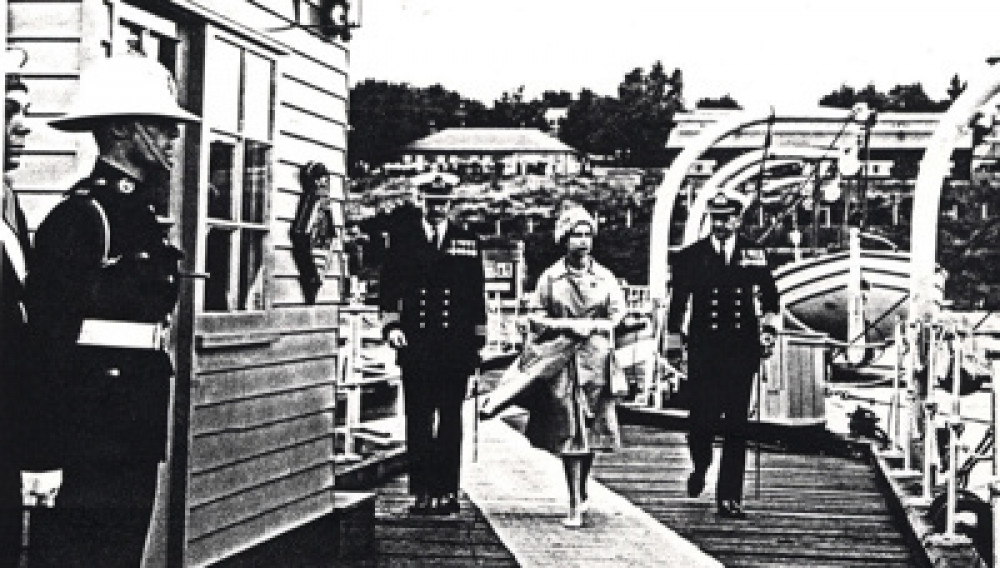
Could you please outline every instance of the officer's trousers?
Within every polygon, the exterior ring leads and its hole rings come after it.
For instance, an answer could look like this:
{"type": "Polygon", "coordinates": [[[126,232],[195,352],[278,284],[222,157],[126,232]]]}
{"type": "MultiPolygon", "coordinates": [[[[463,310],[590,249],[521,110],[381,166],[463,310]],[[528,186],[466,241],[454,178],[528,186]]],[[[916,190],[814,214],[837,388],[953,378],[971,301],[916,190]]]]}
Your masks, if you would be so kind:
{"type": "Polygon", "coordinates": [[[87,463],[63,468],[63,483],[53,509],[34,509],[31,518],[29,568],[107,568],[138,568],[141,564],[155,497],[158,464],[154,462],[144,462],[135,464],[87,463]]]}
{"type": "Polygon", "coordinates": [[[753,381],[759,359],[731,358],[717,352],[714,357],[699,358],[690,360],[689,369],[692,393],[690,414],[688,444],[695,471],[702,473],[711,465],[713,455],[713,442],[716,434],[722,434],[724,438],[716,495],[716,500],[742,500],[746,457],[748,414],[753,381]]]}
{"type": "Polygon", "coordinates": [[[461,408],[467,389],[468,373],[465,369],[433,368],[428,365],[407,365],[402,368],[402,376],[405,400],[407,446],[409,465],[409,491],[411,495],[443,496],[450,493],[456,493],[459,489],[463,430],[461,408]]]}

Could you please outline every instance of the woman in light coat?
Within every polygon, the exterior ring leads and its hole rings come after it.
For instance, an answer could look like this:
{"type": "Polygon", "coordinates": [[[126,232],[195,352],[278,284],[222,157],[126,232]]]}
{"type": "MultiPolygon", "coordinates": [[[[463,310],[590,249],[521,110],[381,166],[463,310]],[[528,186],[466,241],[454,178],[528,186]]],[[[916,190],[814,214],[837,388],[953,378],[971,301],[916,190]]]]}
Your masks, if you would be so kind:
{"type": "MultiPolygon", "coordinates": [[[[614,275],[591,258],[593,239],[597,229],[597,221],[583,208],[573,207],[564,211],[556,221],[555,240],[566,247],[566,254],[541,274],[536,290],[540,314],[529,318],[531,333],[520,362],[520,372],[533,375],[529,419],[526,434],[533,444],[559,455],[563,461],[569,496],[569,513],[562,523],[569,528],[582,527],[588,499],[587,484],[596,451],[613,451],[620,443],[615,407],[609,383],[614,345],[612,331],[624,315],[624,295],[614,275]]],[[[484,414],[492,414],[496,404],[486,400],[484,414]]]]}

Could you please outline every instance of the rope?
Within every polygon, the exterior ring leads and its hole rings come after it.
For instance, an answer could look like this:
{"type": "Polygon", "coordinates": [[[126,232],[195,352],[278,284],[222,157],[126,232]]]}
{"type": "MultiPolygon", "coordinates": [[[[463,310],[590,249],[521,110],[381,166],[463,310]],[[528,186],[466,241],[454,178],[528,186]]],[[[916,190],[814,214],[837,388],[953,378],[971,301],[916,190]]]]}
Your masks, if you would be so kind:
{"type": "MultiPolygon", "coordinates": [[[[787,208],[774,217],[770,225],[756,240],[757,244],[762,244],[765,239],[770,236],[780,222],[799,206],[798,205],[806,198],[802,191],[806,184],[812,182],[814,176],[818,176],[820,168],[816,167],[805,179],[800,182],[794,191],[799,195],[787,208]]],[[[840,129],[829,144],[824,150],[823,157],[819,160],[826,159],[826,153],[834,150],[836,144],[839,139],[844,133],[856,114],[852,113],[847,120],[845,120],[840,129]]]]}

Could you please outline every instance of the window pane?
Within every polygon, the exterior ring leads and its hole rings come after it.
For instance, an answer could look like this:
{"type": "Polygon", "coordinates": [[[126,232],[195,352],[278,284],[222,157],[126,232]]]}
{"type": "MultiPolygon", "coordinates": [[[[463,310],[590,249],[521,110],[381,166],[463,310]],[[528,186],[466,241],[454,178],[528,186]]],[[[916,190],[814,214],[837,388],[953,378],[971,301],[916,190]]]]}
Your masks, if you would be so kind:
{"type": "Polygon", "coordinates": [[[260,231],[246,230],[242,232],[240,262],[239,300],[238,309],[243,310],[264,310],[263,273],[264,233],[260,231]]]}
{"type": "Polygon", "coordinates": [[[268,190],[269,182],[270,146],[248,140],[245,142],[244,165],[242,220],[246,222],[262,223],[264,219],[264,212],[265,198],[268,190]]]}
{"type": "Polygon", "coordinates": [[[245,51],[245,73],[243,131],[245,135],[264,140],[271,140],[272,86],[273,63],[249,51],[245,51]]]}
{"type": "Polygon", "coordinates": [[[204,98],[204,119],[209,124],[232,133],[239,132],[239,96],[241,85],[240,81],[241,75],[240,49],[222,41],[215,41],[210,44],[205,66],[206,84],[206,94],[204,98]]]}
{"type": "Polygon", "coordinates": [[[231,220],[232,216],[233,184],[233,175],[235,151],[235,146],[229,143],[214,141],[210,143],[209,158],[208,205],[208,216],[213,218],[231,220]]]}
{"type": "Polygon", "coordinates": [[[205,286],[204,311],[227,311],[229,307],[229,290],[231,258],[231,245],[233,232],[229,230],[210,227],[208,231],[206,254],[206,270],[209,274],[205,286]]]}

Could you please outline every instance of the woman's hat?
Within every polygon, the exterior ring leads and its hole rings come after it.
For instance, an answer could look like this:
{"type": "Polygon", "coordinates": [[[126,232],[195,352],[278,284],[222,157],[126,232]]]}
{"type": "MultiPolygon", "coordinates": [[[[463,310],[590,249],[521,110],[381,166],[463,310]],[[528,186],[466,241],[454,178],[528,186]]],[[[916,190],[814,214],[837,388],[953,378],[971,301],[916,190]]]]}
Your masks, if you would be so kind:
{"type": "Polygon", "coordinates": [[[597,234],[598,226],[597,220],[585,209],[579,206],[574,206],[564,210],[559,216],[555,224],[554,236],[557,243],[561,242],[568,233],[579,224],[586,224],[590,226],[593,234],[597,234]]]}

